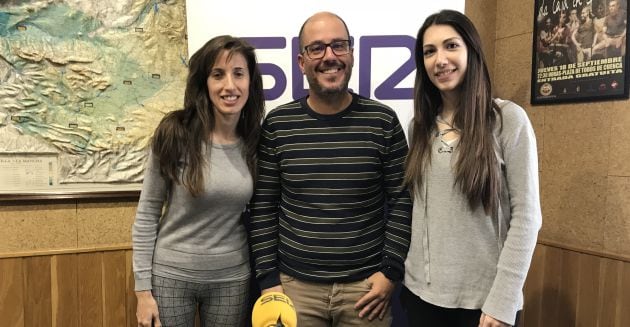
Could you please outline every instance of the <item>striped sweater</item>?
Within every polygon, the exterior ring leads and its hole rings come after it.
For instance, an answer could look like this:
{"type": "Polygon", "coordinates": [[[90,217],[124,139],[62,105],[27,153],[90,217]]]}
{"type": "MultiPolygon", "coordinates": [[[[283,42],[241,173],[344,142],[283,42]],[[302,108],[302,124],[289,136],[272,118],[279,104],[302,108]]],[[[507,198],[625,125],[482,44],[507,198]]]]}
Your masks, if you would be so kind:
{"type": "Polygon", "coordinates": [[[258,164],[259,173],[251,208],[251,243],[257,276],[262,289],[279,285],[279,271],[303,280],[318,282],[349,282],[363,279],[380,270],[392,281],[401,281],[410,240],[410,219],[411,203],[408,191],[402,186],[405,159],[408,149],[404,134],[394,111],[381,103],[353,94],[352,104],[337,115],[321,115],[309,108],[305,98],[281,106],[270,112],[263,123],[258,164]]]}

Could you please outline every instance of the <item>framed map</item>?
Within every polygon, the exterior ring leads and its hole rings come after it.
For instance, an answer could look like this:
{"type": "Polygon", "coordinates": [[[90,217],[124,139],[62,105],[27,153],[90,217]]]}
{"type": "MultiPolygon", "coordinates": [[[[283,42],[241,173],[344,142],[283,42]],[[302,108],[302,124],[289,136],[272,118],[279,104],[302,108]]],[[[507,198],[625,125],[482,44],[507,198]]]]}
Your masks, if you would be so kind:
{"type": "Polygon", "coordinates": [[[148,146],[152,132],[165,113],[182,107],[188,61],[186,31],[185,0],[106,0],[96,1],[66,0],[12,1],[0,1],[0,198],[43,197],[92,197],[137,194],[140,189],[148,146]]]}

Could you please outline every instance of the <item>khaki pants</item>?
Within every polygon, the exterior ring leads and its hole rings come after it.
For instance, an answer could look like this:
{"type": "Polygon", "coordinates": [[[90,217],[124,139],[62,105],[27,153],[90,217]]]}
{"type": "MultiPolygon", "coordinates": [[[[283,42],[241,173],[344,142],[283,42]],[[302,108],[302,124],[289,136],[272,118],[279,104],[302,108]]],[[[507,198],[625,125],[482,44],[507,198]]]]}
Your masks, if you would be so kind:
{"type": "Polygon", "coordinates": [[[297,312],[298,320],[298,327],[335,327],[340,326],[387,327],[392,325],[391,306],[387,311],[383,320],[376,318],[369,322],[367,316],[361,319],[358,315],[361,310],[354,310],[354,304],[371,289],[367,279],[349,283],[331,283],[327,284],[302,281],[281,273],[280,278],[284,292],[293,302],[297,312]]]}

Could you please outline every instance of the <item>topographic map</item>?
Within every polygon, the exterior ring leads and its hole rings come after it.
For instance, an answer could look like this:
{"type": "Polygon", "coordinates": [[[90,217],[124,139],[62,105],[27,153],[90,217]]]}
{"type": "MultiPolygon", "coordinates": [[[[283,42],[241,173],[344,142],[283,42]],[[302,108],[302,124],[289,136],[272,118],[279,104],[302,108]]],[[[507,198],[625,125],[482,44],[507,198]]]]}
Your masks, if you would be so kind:
{"type": "Polygon", "coordinates": [[[187,53],[185,0],[101,0],[97,1],[75,0],[42,0],[38,1],[0,0],[0,154],[52,155],[55,159],[55,184],[100,183],[136,183],[142,180],[143,168],[151,135],[157,124],[166,112],[182,107],[187,69],[187,53]]]}

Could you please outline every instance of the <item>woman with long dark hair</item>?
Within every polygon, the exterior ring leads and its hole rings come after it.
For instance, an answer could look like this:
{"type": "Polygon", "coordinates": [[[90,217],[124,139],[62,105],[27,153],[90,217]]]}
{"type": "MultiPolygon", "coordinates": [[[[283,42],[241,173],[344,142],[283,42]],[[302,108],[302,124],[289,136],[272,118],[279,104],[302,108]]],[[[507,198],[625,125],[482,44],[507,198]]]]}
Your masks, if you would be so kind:
{"type": "Polygon", "coordinates": [[[415,55],[417,71],[414,94],[414,117],[410,127],[410,149],[406,162],[405,180],[414,197],[411,246],[405,263],[406,269],[401,299],[412,326],[502,326],[513,325],[523,304],[522,289],[531,260],[541,222],[538,182],[537,153],[534,132],[524,110],[512,102],[493,98],[490,80],[478,33],[470,20],[458,11],[444,10],[428,17],[418,32],[415,55]]]}
{"type": "Polygon", "coordinates": [[[249,308],[249,255],[246,232],[241,220],[241,215],[251,197],[256,173],[256,152],[261,122],[264,115],[264,101],[261,75],[258,68],[254,48],[241,39],[230,36],[219,36],[210,40],[191,57],[183,109],[171,112],[164,117],[155,131],[145,172],[144,181],[133,229],[133,263],[137,301],[138,326],[193,326],[197,310],[203,326],[244,326],[249,308]]]}

